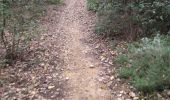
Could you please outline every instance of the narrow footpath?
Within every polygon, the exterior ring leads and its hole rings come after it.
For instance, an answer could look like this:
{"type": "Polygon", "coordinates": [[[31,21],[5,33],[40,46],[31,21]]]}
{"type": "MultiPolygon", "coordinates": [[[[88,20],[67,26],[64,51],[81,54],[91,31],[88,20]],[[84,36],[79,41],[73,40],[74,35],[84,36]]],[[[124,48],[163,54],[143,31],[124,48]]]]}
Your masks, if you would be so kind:
{"type": "Polygon", "coordinates": [[[97,79],[98,79],[98,75],[100,71],[100,61],[97,59],[92,55],[90,55],[93,51],[94,50],[91,46],[90,48],[89,44],[85,42],[88,41],[89,38],[92,33],[92,29],[94,24],[95,19],[95,15],[90,15],[86,8],[86,1],[88,0],[66,0],[65,2],[66,6],[63,10],[61,14],[60,20],[57,26],[58,26],[58,32],[56,33],[59,33],[64,37],[62,41],[64,45],[63,46],[62,50],[63,54],[61,52],[60,57],[64,59],[64,63],[65,69],[63,73],[64,77],[68,80],[67,85],[68,90],[66,90],[67,92],[66,100],[111,100],[111,95],[108,89],[102,89],[100,84],[97,79]]]}

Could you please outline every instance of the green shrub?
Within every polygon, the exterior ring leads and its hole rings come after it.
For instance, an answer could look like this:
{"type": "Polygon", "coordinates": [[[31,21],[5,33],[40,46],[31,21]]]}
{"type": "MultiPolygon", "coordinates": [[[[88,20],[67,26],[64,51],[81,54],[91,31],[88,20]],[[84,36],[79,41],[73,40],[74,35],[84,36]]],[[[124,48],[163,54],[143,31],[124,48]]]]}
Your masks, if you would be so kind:
{"type": "MultiPolygon", "coordinates": [[[[161,90],[165,89],[170,88],[170,49],[169,38],[163,38],[158,35],[159,36],[154,37],[154,39],[150,39],[146,38],[142,39],[142,41],[135,44],[131,44],[129,47],[129,51],[127,54],[130,66],[124,67],[125,65],[122,64],[122,67],[119,72],[120,77],[126,78],[130,77],[131,80],[130,80],[133,85],[140,91],[147,92],[151,92],[157,90],[161,90]]],[[[119,60],[122,61],[122,59],[119,60]]]]}
{"type": "Polygon", "coordinates": [[[87,6],[88,10],[97,11],[99,6],[99,0],[87,0],[87,6]]]}
{"type": "Polygon", "coordinates": [[[170,1],[168,0],[105,0],[99,2],[98,13],[98,21],[96,25],[96,33],[104,35],[108,37],[111,37],[117,35],[123,35],[130,39],[134,39],[145,36],[150,36],[154,33],[159,32],[162,34],[167,34],[170,30],[170,1]]]}
{"type": "Polygon", "coordinates": [[[53,4],[57,4],[61,2],[61,0],[47,0],[47,2],[53,4]]]}
{"type": "Polygon", "coordinates": [[[129,77],[133,75],[133,71],[135,70],[131,69],[124,67],[126,68],[121,68],[123,69],[119,70],[119,75],[121,78],[125,78],[126,79],[131,78],[129,77]]]}
{"type": "Polygon", "coordinates": [[[119,56],[115,59],[116,62],[120,64],[124,64],[124,63],[128,62],[128,57],[125,55],[123,54],[119,56]]]}
{"type": "Polygon", "coordinates": [[[107,37],[113,36],[119,34],[117,33],[121,33],[119,32],[123,30],[123,29],[124,28],[119,26],[123,26],[124,22],[123,22],[120,14],[118,14],[119,10],[119,6],[120,8],[119,4],[118,6],[115,6],[112,0],[107,1],[99,2],[100,3],[99,6],[97,16],[98,14],[98,20],[96,24],[96,27],[95,32],[98,34],[105,35],[107,37]]]}
{"type": "Polygon", "coordinates": [[[167,34],[170,29],[170,1],[168,0],[143,0],[136,2],[132,2],[134,3],[130,6],[134,9],[132,10],[137,12],[132,16],[133,18],[132,20],[139,26],[144,30],[145,35],[149,35],[156,32],[160,32],[162,34],[167,34]]]}

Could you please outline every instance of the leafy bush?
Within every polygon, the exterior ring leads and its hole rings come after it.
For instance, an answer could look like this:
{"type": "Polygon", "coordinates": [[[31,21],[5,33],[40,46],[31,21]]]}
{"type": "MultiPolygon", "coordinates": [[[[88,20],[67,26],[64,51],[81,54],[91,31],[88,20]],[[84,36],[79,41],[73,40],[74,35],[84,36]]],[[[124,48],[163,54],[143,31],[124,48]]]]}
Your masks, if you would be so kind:
{"type": "Polygon", "coordinates": [[[124,23],[129,20],[127,19],[122,18],[123,14],[121,10],[122,9],[122,5],[120,5],[117,3],[115,2],[121,2],[119,1],[108,0],[106,1],[100,2],[100,5],[98,9],[98,22],[96,24],[96,33],[104,35],[108,37],[116,35],[124,31],[128,25],[125,25],[128,23],[124,23]]]}
{"type": "Polygon", "coordinates": [[[56,4],[60,3],[61,0],[48,0],[46,1],[52,4],[56,4]]]}
{"type": "MultiPolygon", "coordinates": [[[[167,34],[170,30],[170,1],[168,0],[100,0],[97,8],[98,14],[98,19],[99,19],[96,25],[96,33],[104,35],[108,37],[118,35],[124,35],[128,38],[130,39],[134,39],[145,36],[150,36],[154,33],[156,32],[160,32],[162,34],[167,34]]],[[[95,5],[95,2],[91,2],[93,3],[90,5],[95,5]]],[[[96,1],[97,0],[92,0],[95,1],[96,1]]]]}
{"type": "Polygon", "coordinates": [[[133,8],[133,11],[136,11],[134,15],[133,13],[133,21],[145,31],[143,32],[147,35],[149,35],[155,32],[161,32],[163,34],[167,34],[170,29],[170,1],[168,0],[140,0],[142,1],[134,2],[133,2],[132,6],[131,4],[131,8],[133,8]]]}
{"type": "Polygon", "coordinates": [[[99,6],[99,0],[87,0],[87,6],[88,10],[97,11],[99,6]]]}
{"type": "MultiPolygon", "coordinates": [[[[124,60],[126,62],[130,64],[130,67],[125,64],[123,64],[121,63],[122,66],[119,72],[120,77],[125,78],[129,78],[132,84],[140,91],[147,92],[151,92],[157,90],[161,90],[165,89],[170,88],[170,49],[169,38],[163,38],[158,35],[152,39],[145,38],[140,42],[138,42],[129,46],[129,51],[126,56],[127,58],[128,56],[128,61],[124,60]]],[[[120,62],[122,62],[122,59],[118,59],[120,58],[116,59],[120,62]]]]}

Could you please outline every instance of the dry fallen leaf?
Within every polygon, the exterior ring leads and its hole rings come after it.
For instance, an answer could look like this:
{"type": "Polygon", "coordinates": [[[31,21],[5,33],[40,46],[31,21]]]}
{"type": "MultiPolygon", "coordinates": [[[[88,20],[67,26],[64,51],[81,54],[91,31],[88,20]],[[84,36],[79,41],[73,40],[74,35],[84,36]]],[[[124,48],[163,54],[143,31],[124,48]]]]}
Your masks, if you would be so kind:
{"type": "Polygon", "coordinates": [[[56,86],[48,86],[48,89],[52,89],[56,86]]]}

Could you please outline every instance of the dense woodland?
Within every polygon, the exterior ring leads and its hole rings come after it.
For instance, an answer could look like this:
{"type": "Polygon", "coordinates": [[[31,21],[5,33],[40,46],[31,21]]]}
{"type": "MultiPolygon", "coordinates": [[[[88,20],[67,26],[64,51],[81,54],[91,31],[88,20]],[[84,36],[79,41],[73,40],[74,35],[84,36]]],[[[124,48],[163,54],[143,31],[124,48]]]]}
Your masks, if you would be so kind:
{"type": "MultiPolygon", "coordinates": [[[[119,77],[126,82],[135,87],[136,91],[140,92],[140,94],[146,96],[150,100],[159,100],[159,97],[155,96],[154,92],[160,92],[165,91],[170,88],[170,23],[170,0],[87,0],[87,4],[88,10],[96,13],[98,18],[95,28],[94,32],[100,36],[113,42],[112,44],[116,43],[112,48],[118,52],[118,54],[113,60],[113,62],[118,68],[119,77]],[[125,41],[120,47],[116,45],[121,41],[125,41]]],[[[24,61],[25,57],[29,51],[29,42],[35,38],[38,33],[37,28],[38,18],[44,14],[45,10],[45,5],[54,4],[59,3],[59,0],[0,0],[0,39],[1,43],[0,48],[2,54],[0,58],[0,68],[4,68],[7,64],[11,66],[17,61],[24,61]]],[[[167,97],[167,95],[164,96],[167,97]]]]}
{"type": "Polygon", "coordinates": [[[120,77],[128,80],[128,82],[132,85],[139,91],[143,94],[151,93],[152,95],[147,97],[149,98],[147,99],[156,100],[160,98],[152,98],[154,91],[163,91],[170,88],[170,36],[169,38],[170,32],[170,0],[88,0],[88,9],[97,12],[98,17],[98,21],[96,24],[96,30],[95,28],[96,33],[101,35],[107,38],[122,40],[126,40],[127,43],[123,44],[125,46],[119,47],[114,47],[112,48],[117,49],[120,54],[114,59],[114,63],[116,63],[119,68],[118,72],[120,77]]]}

